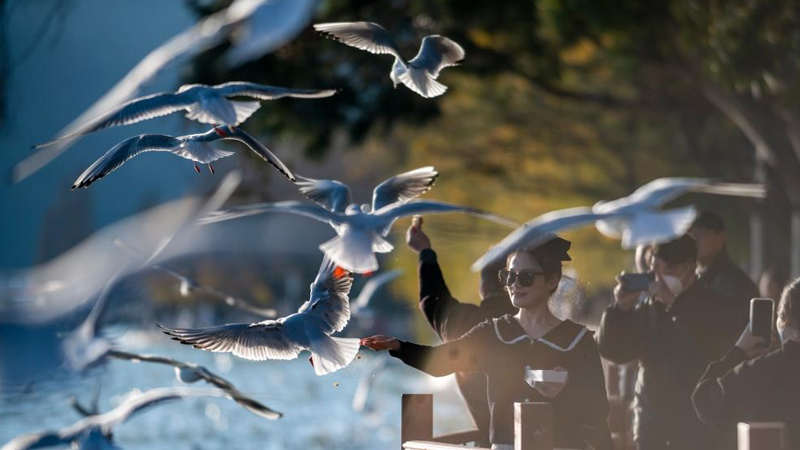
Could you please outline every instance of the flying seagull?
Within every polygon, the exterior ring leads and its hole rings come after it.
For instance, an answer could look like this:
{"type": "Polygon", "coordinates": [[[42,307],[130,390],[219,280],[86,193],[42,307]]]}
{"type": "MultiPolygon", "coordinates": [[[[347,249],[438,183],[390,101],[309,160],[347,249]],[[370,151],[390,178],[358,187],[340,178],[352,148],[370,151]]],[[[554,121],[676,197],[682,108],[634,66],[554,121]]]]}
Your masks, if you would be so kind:
{"type": "Polygon", "coordinates": [[[448,88],[437,81],[440,71],[447,67],[456,65],[465,58],[465,51],[460,45],[448,38],[437,35],[426,36],[422,41],[418,54],[408,62],[402,57],[392,35],[383,27],[372,22],[315,23],[314,29],[326,36],[350,46],[376,54],[386,54],[394,56],[395,60],[390,75],[395,88],[401,83],[425,98],[435,97],[443,94],[448,88]]]}
{"type": "Polygon", "coordinates": [[[136,414],[154,406],[171,401],[189,397],[224,397],[228,395],[218,389],[166,388],[155,388],[135,397],[127,400],[112,410],[103,414],[89,416],[84,418],[72,425],[56,431],[46,431],[28,434],[18,437],[4,445],[0,450],[24,450],[60,446],[70,446],[83,449],[118,449],[113,440],[113,428],[122,424],[136,414]]]}
{"type": "Polygon", "coordinates": [[[186,159],[193,161],[195,170],[200,173],[197,163],[208,164],[209,170],[214,173],[212,162],[218,159],[233,155],[233,153],[212,148],[211,143],[221,140],[234,140],[243,143],[265,161],[272,165],[285,176],[294,182],[295,177],[282,161],[261,143],[240,128],[226,125],[214,128],[204,133],[175,137],[157,134],[144,134],[127,139],[116,145],[84,171],[73,184],[72,189],[87,187],[96,181],[112,172],[129,160],[144,152],[156,151],[169,152],[186,159]]]}
{"type": "MultiPolygon", "coordinates": [[[[182,297],[187,298],[196,294],[207,295],[222,301],[226,304],[266,318],[272,318],[276,316],[276,310],[272,308],[262,308],[250,302],[203,284],[163,264],[153,264],[152,268],[170,276],[180,282],[179,291],[182,297]]],[[[135,255],[141,255],[141,253],[130,245],[120,239],[115,239],[113,243],[135,255]]]]}
{"type": "Polygon", "coordinates": [[[230,398],[251,412],[261,417],[273,420],[281,418],[283,414],[273,410],[254,400],[237,389],[227,380],[213,373],[203,366],[158,356],[144,355],[115,350],[111,350],[106,357],[134,362],[148,362],[168,365],[174,367],[175,375],[180,382],[190,384],[201,380],[222,390],[230,398]]]}
{"type": "Polygon", "coordinates": [[[359,339],[333,337],[329,335],[343,330],[350,319],[348,295],[353,281],[352,274],[339,268],[325,257],[316,278],[310,287],[310,298],[299,308],[298,312],[282,318],[255,323],[238,323],[206,328],[184,329],[171,329],[159,326],[164,332],[178,342],[211,352],[230,352],[242,358],[261,361],[270,359],[285,360],[295,359],[304,350],[309,350],[315,373],[319,376],[334,372],[348,365],[355,357],[359,349],[359,339]]]}
{"type": "Polygon", "coordinates": [[[63,140],[73,140],[90,133],[111,127],[132,124],[184,110],[187,118],[202,123],[214,125],[230,125],[237,126],[249,118],[261,105],[260,101],[273,100],[288,97],[312,99],[330,97],[338,92],[333,89],[295,89],[244,82],[229,82],[213,86],[198,84],[189,84],[181,86],[176,92],[164,92],[133,99],[105,113],[74,132],[51,141],[32,146],[36,149],[53,145],[63,140]],[[254,98],[259,101],[250,101],[232,100],[238,97],[254,98]]]}
{"type": "Polygon", "coordinates": [[[351,310],[351,314],[356,315],[365,311],[366,311],[379,289],[401,276],[403,272],[402,269],[394,269],[394,270],[383,272],[369,279],[364,285],[356,299],[351,302],[350,306],[351,310]]]}
{"type": "Polygon", "coordinates": [[[684,194],[690,192],[753,198],[763,198],[766,194],[764,184],[724,183],[709,179],[691,178],[661,178],[645,184],[629,196],[607,202],[599,202],[591,208],[579,207],[549,212],[533,219],[512,232],[480,258],[472,266],[472,270],[478,272],[516,249],[537,244],[552,238],[554,234],[592,224],[605,236],[621,240],[622,249],[630,249],[642,244],[665,242],[685,234],[693,222],[696,215],[694,206],[680,207],[664,211],[660,210],[662,206],[684,194]]]}
{"type": "Polygon", "coordinates": [[[166,67],[179,60],[183,60],[229,40],[233,45],[223,57],[225,63],[231,68],[260,57],[282,47],[300,33],[310,20],[317,4],[317,0],[235,0],[229,7],[207,17],[193,26],[174,36],[147,55],[105,94],[58,133],[57,144],[40,149],[14,166],[12,174],[13,182],[18,183],[39,170],[65,151],[74,143],[75,139],[60,139],[82,129],[99,116],[113,110],[138,95],[142,87],[158,75],[166,67]]]}
{"type": "Polygon", "coordinates": [[[210,223],[269,212],[289,213],[309,217],[332,225],[338,236],[320,245],[320,250],[337,264],[346,270],[357,273],[373,272],[379,268],[375,253],[388,253],[394,248],[385,238],[396,220],[402,217],[426,214],[449,213],[466,213],[512,227],[517,224],[499,216],[478,209],[431,201],[412,201],[430,188],[438,174],[429,166],[390,178],[376,187],[373,193],[372,206],[350,203],[350,191],[345,184],[332,180],[315,180],[304,178],[298,183],[302,192],[319,205],[290,201],[239,206],[226,210],[211,213],[200,223],[210,223]]]}

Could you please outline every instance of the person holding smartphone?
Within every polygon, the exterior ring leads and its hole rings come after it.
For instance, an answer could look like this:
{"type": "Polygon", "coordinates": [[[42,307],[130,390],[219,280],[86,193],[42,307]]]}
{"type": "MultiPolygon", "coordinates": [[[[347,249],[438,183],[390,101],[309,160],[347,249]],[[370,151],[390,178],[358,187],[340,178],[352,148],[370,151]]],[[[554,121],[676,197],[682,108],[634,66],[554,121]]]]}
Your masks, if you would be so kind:
{"type": "Polygon", "coordinates": [[[483,321],[458,339],[433,347],[403,341],[387,336],[373,336],[362,339],[362,344],[376,351],[389,350],[391,355],[416,368],[434,376],[443,376],[456,372],[472,372],[485,374],[490,414],[490,441],[493,449],[514,449],[514,402],[550,402],[553,410],[554,444],[558,447],[581,449],[611,450],[613,446],[607,424],[608,407],[603,370],[592,333],[584,326],[554,317],[548,304],[561,279],[563,261],[571,260],[567,252],[571,243],[556,236],[542,245],[517,251],[508,256],[507,265],[497,274],[518,313],[483,321]],[[525,377],[537,371],[542,375],[562,375],[563,382],[543,381],[529,383],[525,377]]]}
{"type": "Polygon", "coordinates": [[[757,334],[757,317],[745,328],[735,345],[723,359],[710,363],[695,389],[692,398],[696,413],[702,421],[719,429],[730,449],[735,447],[737,422],[783,422],[787,433],[787,448],[800,448],[800,278],[795,280],[785,288],[780,298],[775,326],[780,337],[781,348],[768,353],[769,340],[755,334],[768,335],[768,331],[757,334]]]}
{"type": "MultiPolygon", "coordinates": [[[[419,272],[420,295],[419,306],[430,326],[443,342],[456,340],[477,325],[487,319],[501,317],[507,314],[515,314],[519,310],[508,300],[508,296],[498,278],[498,271],[504,267],[505,261],[490,265],[481,272],[479,290],[480,304],[462,302],[452,296],[447,286],[435,252],[427,235],[423,230],[423,217],[415,216],[406,234],[407,245],[414,252],[419,254],[419,272]]],[[[490,446],[489,435],[490,417],[486,379],[482,373],[456,372],[456,381],[474,423],[480,434],[475,444],[480,447],[490,446]]]]}
{"type": "Polygon", "coordinates": [[[696,280],[695,265],[697,251],[694,240],[687,235],[675,240],[653,246],[649,278],[644,284],[637,278],[632,279],[625,274],[617,278],[618,282],[614,290],[615,301],[604,313],[598,335],[598,346],[601,356],[619,364],[639,361],[639,371],[634,400],[634,440],[638,450],[657,450],[672,448],[686,450],[707,450],[717,448],[715,434],[695,416],[691,400],[691,395],[695,385],[709,362],[722,356],[733,342],[743,326],[727,306],[724,298],[696,280]],[[643,289],[649,295],[642,301],[638,300],[643,289]]]}

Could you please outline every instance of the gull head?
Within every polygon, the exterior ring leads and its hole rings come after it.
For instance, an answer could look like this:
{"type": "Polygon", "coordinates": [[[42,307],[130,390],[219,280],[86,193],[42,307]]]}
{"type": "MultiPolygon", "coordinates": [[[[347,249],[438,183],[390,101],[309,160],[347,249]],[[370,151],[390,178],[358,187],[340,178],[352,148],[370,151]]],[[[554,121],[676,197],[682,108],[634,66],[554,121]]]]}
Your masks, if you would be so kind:
{"type": "Polygon", "coordinates": [[[346,215],[358,215],[362,214],[362,209],[359,205],[355,204],[351,204],[346,207],[345,212],[346,215]]]}

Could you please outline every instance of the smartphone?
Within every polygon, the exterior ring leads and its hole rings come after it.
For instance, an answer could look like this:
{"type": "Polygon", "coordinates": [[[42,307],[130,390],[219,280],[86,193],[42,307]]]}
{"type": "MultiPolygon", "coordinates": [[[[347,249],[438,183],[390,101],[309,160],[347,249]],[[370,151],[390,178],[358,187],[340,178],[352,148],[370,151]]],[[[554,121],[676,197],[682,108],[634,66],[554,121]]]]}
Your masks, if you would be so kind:
{"type": "Polygon", "coordinates": [[[769,346],[772,338],[774,319],[774,300],[767,298],[752,298],[750,304],[750,329],[753,336],[765,338],[765,346],[769,346]]]}
{"type": "Polygon", "coordinates": [[[626,273],[621,276],[621,281],[623,289],[626,291],[632,292],[645,291],[649,289],[649,285],[655,280],[655,273],[626,273]]]}

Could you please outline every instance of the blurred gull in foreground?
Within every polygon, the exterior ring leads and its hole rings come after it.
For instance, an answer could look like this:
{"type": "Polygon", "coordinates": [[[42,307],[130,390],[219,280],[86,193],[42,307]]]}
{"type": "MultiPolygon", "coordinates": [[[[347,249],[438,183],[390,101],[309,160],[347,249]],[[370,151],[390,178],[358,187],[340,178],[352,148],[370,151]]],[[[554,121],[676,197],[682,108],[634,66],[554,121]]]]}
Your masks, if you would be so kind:
{"type": "Polygon", "coordinates": [[[755,198],[763,198],[766,194],[764,185],[758,184],[723,183],[708,179],[680,178],[660,178],[644,185],[629,196],[607,202],[599,202],[591,208],[579,207],[549,212],[535,218],[518,228],[493,247],[472,265],[472,270],[477,272],[497,261],[515,249],[543,242],[551,238],[554,234],[594,223],[598,231],[608,237],[621,240],[622,249],[631,249],[637,245],[664,242],[685,234],[694,220],[696,213],[694,206],[681,207],[664,211],[658,210],[665,204],[688,192],[755,198]]]}
{"type": "Polygon", "coordinates": [[[27,434],[16,438],[4,445],[0,450],[22,450],[60,446],[71,446],[83,449],[118,449],[113,440],[113,428],[127,421],[131,417],[151,407],[171,401],[191,397],[226,397],[225,392],[215,389],[167,388],[156,388],[148,391],[126,401],[112,410],[103,414],[86,417],[72,425],[56,431],[49,431],[27,434]]]}
{"type": "Polygon", "coordinates": [[[392,177],[376,187],[373,193],[372,206],[351,203],[349,187],[335,180],[315,180],[303,178],[298,183],[302,192],[320,206],[291,201],[238,206],[209,214],[201,223],[210,223],[269,212],[289,213],[309,217],[331,225],[338,236],[320,245],[320,250],[337,264],[346,270],[358,273],[373,272],[379,268],[375,252],[388,253],[394,248],[385,238],[396,220],[403,217],[425,214],[465,213],[512,227],[517,224],[504,218],[478,209],[431,201],[412,201],[431,187],[438,173],[431,167],[424,167],[392,177]]]}
{"type": "Polygon", "coordinates": [[[230,398],[251,412],[263,418],[274,420],[282,417],[282,413],[273,410],[254,400],[237,389],[227,380],[213,373],[203,366],[191,363],[187,363],[164,357],[137,354],[116,350],[111,350],[107,353],[107,357],[117,359],[130,361],[135,363],[144,362],[163,364],[174,367],[175,376],[181,383],[191,384],[201,380],[222,390],[230,398]]]}
{"type": "Polygon", "coordinates": [[[225,125],[214,128],[204,133],[175,137],[158,134],[145,134],[129,138],[116,145],[84,171],[72,185],[72,189],[85,188],[122,166],[127,161],[145,152],[170,152],[180,157],[193,161],[195,170],[200,173],[197,163],[207,164],[210,171],[215,172],[210,162],[233,155],[235,153],[215,149],[209,144],[221,140],[234,140],[242,143],[265,161],[271,164],[281,173],[292,181],[296,178],[283,162],[260,142],[240,128],[225,125]]]}
{"type": "Polygon", "coordinates": [[[465,52],[461,46],[448,38],[437,35],[426,36],[422,41],[418,54],[408,62],[401,55],[392,35],[384,27],[372,22],[315,23],[314,29],[326,36],[350,46],[376,54],[386,54],[394,56],[395,60],[390,75],[395,87],[401,83],[425,98],[440,96],[447,90],[446,86],[436,81],[442,69],[456,65],[465,58],[465,52]]]}
{"type": "Polygon", "coordinates": [[[350,319],[350,313],[348,296],[353,279],[351,274],[335,266],[329,259],[325,258],[316,277],[310,288],[310,299],[299,308],[298,312],[282,318],[255,323],[239,323],[205,328],[183,329],[171,329],[160,326],[165,333],[181,343],[212,352],[230,352],[245,359],[261,361],[270,359],[289,360],[297,358],[302,350],[309,350],[312,355],[310,360],[317,375],[326,375],[347,366],[355,357],[359,349],[359,339],[333,337],[329,335],[343,330],[350,319]]]}
{"type": "Polygon", "coordinates": [[[148,54],[110,90],[57,134],[58,143],[38,150],[15,166],[12,173],[13,182],[20,182],[39,170],[62,153],[74,143],[75,138],[64,138],[87,126],[91,121],[135,97],[144,85],[169,65],[177,60],[190,57],[206,49],[220,44],[227,39],[232,40],[232,46],[223,57],[228,67],[234,67],[272,52],[292,40],[310,21],[316,5],[316,0],[235,0],[229,7],[202,20],[190,28],[178,34],[148,54]]]}

